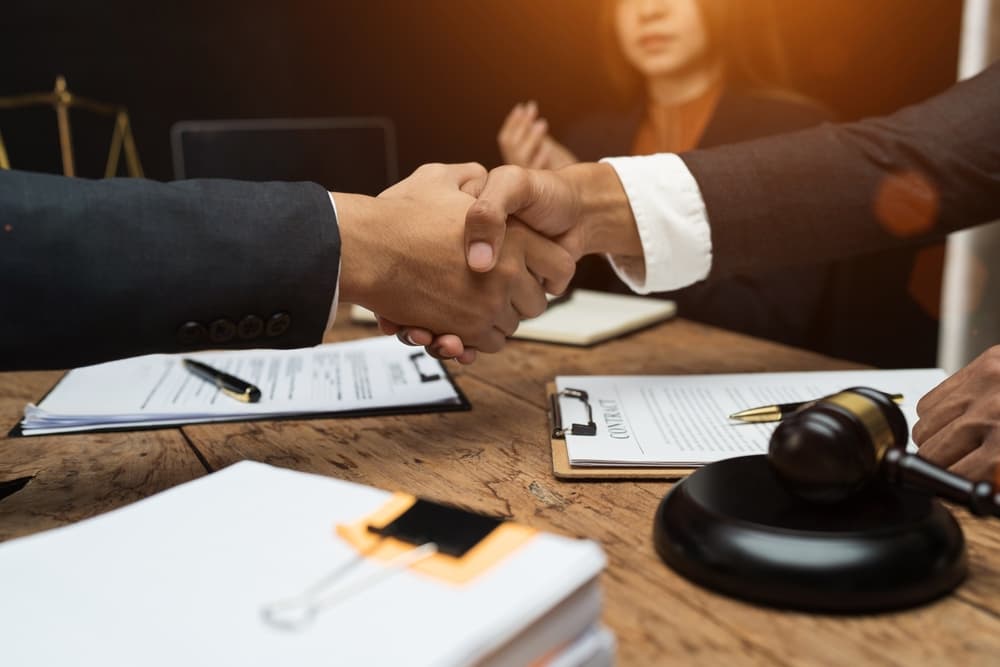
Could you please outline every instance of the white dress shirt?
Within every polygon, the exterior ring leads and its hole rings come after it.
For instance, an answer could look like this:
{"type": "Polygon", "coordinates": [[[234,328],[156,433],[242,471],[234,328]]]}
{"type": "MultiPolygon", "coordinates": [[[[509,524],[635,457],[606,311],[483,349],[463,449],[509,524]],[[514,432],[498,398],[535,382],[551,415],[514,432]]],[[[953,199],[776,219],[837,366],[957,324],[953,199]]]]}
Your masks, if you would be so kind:
{"type": "Polygon", "coordinates": [[[634,291],[641,294],[678,289],[708,277],[712,261],[711,234],[705,205],[696,181],[682,160],[675,154],[657,154],[648,156],[608,158],[603,160],[615,169],[627,195],[635,219],[643,250],[644,258],[608,256],[611,265],[620,278],[634,291]]]}
{"type": "MultiPolygon", "coordinates": [[[[339,301],[339,289],[341,280],[341,276],[340,272],[342,264],[342,259],[338,257],[338,277],[334,295],[329,314],[326,329],[329,330],[333,325],[336,318],[336,312],[339,301]]],[[[335,218],[336,224],[339,224],[339,220],[337,217],[337,209],[335,200],[332,191],[329,195],[335,218]]]]}

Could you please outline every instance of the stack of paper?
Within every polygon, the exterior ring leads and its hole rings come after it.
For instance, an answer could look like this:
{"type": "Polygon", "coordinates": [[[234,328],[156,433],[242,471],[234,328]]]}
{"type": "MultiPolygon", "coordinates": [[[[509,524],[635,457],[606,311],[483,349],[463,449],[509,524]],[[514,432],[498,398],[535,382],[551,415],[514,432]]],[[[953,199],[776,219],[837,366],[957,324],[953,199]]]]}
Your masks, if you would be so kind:
{"type": "Polygon", "coordinates": [[[418,408],[443,409],[461,407],[465,404],[440,362],[421,351],[404,345],[391,336],[294,350],[245,350],[176,355],[152,355],[126,359],[73,370],[37,405],[27,405],[21,427],[24,436],[100,429],[160,426],[172,424],[318,414],[353,413],[378,410],[389,411],[418,408]],[[258,403],[245,403],[231,398],[184,368],[182,358],[192,358],[257,386],[263,394],[258,403]]]}
{"type": "Polygon", "coordinates": [[[411,665],[611,665],[614,642],[598,623],[602,601],[597,579],[606,561],[598,545],[537,532],[481,574],[461,585],[442,580],[412,567],[395,569],[365,557],[357,567],[344,569],[360,557],[335,527],[362,519],[384,505],[393,494],[347,482],[245,462],[94,519],[0,545],[0,627],[4,628],[3,657],[11,665],[411,665]],[[275,601],[299,594],[343,569],[345,579],[364,582],[293,630],[273,626],[262,612],[275,601]]]}

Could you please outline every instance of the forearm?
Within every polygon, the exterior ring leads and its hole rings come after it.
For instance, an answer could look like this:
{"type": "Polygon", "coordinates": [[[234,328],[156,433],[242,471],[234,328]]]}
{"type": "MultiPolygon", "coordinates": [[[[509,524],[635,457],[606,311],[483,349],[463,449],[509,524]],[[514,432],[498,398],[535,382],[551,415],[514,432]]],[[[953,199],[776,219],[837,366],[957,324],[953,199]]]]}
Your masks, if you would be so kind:
{"type": "Polygon", "coordinates": [[[628,198],[616,171],[610,165],[601,163],[580,163],[563,168],[558,173],[566,178],[574,190],[574,199],[578,204],[578,209],[574,214],[581,226],[582,234],[583,254],[608,254],[642,257],[642,246],[628,198]]]}
{"type": "Polygon", "coordinates": [[[332,193],[336,202],[341,243],[341,263],[339,287],[339,298],[346,302],[373,308],[372,299],[379,285],[379,274],[385,271],[379,264],[386,254],[379,244],[384,241],[381,236],[371,233],[378,224],[378,200],[368,196],[345,193],[332,193]]]}

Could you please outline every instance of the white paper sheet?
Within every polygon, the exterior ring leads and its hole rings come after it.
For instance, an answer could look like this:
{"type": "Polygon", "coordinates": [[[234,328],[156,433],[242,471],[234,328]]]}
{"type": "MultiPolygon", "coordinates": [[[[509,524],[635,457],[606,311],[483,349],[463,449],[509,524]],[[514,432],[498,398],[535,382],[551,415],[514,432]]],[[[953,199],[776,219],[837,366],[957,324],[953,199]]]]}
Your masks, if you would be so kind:
{"type": "MultiPolygon", "coordinates": [[[[900,406],[911,428],[916,420],[915,406],[918,400],[947,376],[941,369],[907,369],[816,372],[731,374],[674,376],[560,376],[556,378],[557,389],[573,388],[587,391],[597,427],[596,437],[567,435],[567,450],[571,465],[674,466],[695,466],[737,456],[765,453],[776,423],[752,424],[729,421],[728,415],[743,409],[765,405],[812,400],[854,386],[869,386],[886,392],[903,394],[904,400],[900,406]]],[[[586,422],[585,406],[577,399],[562,397],[560,401],[563,425],[586,422]]]]}
{"type": "Polygon", "coordinates": [[[420,350],[402,345],[393,337],[378,338],[292,350],[249,350],[195,353],[187,355],[148,355],[72,370],[38,406],[27,405],[22,426],[25,435],[65,432],[103,427],[161,425],[259,417],[309,414],[459,402],[458,394],[440,363],[420,350]],[[213,385],[186,370],[180,360],[190,357],[256,385],[263,393],[258,403],[243,403],[224,394],[213,385]]]}
{"type": "MultiPolygon", "coordinates": [[[[335,532],[336,524],[353,522],[383,505],[390,493],[351,483],[246,461],[92,520],[0,544],[0,617],[5,665],[172,665],[474,665],[536,623],[561,602],[593,586],[606,561],[597,543],[540,533],[485,574],[463,585],[453,585],[408,568],[382,579],[321,612],[299,630],[279,630],[261,619],[265,605],[301,592],[358,556],[335,532]]],[[[549,650],[564,644],[598,620],[600,600],[577,626],[549,626],[549,650]]],[[[376,562],[366,561],[351,577],[384,567],[376,562]]]]}

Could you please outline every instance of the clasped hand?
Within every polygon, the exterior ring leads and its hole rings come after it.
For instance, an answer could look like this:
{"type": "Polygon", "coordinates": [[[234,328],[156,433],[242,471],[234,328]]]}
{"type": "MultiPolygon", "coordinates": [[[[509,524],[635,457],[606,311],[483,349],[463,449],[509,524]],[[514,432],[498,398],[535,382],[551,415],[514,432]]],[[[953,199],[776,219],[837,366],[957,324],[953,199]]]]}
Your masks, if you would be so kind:
{"type": "MultiPolygon", "coordinates": [[[[458,184],[465,197],[453,197],[457,206],[462,206],[462,245],[456,247],[465,277],[475,283],[512,283],[509,307],[501,307],[502,294],[497,302],[486,304],[490,310],[497,306],[501,312],[492,331],[480,331],[478,336],[468,336],[468,329],[456,324],[449,327],[446,320],[424,316],[419,319],[397,315],[399,308],[375,309],[383,333],[396,334],[405,344],[425,346],[434,357],[472,364],[478,351],[497,352],[516,329],[519,320],[541,314],[547,302],[543,293],[560,294],[565,291],[574,272],[576,261],[584,254],[586,245],[582,225],[577,224],[579,197],[570,182],[553,172],[529,170],[511,166],[497,168],[488,174],[464,166],[458,184]],[[521,221],[530,220],[530,228],[521,221]]],[[[426,201],[425,185],[445,171],[459,168],[436,165],[421,168],[411,177],[381,194],[379,198],[415,198],[419,191],[426,201]]]]}
{"type": "Polygon", "coordinates": [[[488,172],[478,164],[451,165],[433,164],[420,167],[412,175],[374,198],[336,194],[342,243],[341,292],[343,300],[362,304],[378,314],[382,328],[391,334],[400,328],[393,322],[405,323],[418,332],[410,339],[431,341],[430,331],[445,334],[434,349],[440,355],[472,362],[476,351],[498,352],[523,319],[540,315],[547,305],[545,292],[560,293],[566,289],[574,271],[576,257],[556,241],[517,222],[503,223],[504,243],[484,257],[482,245],[473,247],[482,263],[477,271],[467,265],[467,216],[487,203],[474,197],[483,192],[488,172]]]}

